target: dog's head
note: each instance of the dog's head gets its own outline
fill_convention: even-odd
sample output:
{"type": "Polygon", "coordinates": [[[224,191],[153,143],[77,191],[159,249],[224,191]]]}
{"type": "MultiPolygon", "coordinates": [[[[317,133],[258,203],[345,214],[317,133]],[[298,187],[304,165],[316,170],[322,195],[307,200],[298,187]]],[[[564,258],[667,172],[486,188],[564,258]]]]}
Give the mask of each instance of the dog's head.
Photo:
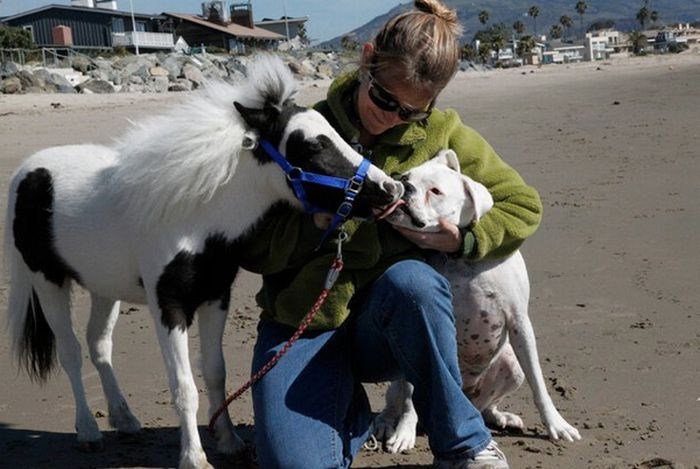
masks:
{"type": "Polygon", "coordinates": [[[461,174],[457,157],[453,150],[442,150],[438,155],[421,165],[403,174],[400,179],[405,188],[403,199],[405,203],[399,206],[386,218],[390,223],[419,231],[440,231],[438,219],[442,218],[460,227],[465,227],[481,218],[493,205],[493,199],[485,186],[461,174]]]}

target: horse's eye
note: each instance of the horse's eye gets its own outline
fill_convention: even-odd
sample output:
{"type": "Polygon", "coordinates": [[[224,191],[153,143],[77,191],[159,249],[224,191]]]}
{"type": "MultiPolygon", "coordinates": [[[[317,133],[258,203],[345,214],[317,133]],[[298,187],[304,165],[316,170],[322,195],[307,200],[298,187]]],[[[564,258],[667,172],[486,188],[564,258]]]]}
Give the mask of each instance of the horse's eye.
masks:
{"type": "Polygon", "coordinates": [[[429,192],[435,195],[436,195],[440,196],[444,194],[438,189],[439,188],[434,187],[430,189],[429,192]]]}

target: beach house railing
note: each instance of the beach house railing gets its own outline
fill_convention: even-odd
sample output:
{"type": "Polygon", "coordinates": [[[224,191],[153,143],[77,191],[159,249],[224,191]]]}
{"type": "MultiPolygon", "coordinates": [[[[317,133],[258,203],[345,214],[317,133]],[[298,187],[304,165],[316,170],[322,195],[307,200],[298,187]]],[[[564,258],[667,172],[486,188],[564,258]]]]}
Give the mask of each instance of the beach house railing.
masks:
{"type": "Polygon", "coordinates": [[[121,46],[126,47],[133,47],[137,45],[142,48],[172,49],[175,45],[173,35],[169,33],[161,33],[137,31],[129,31],[131,32],[112,33],[112,43],[113,47],[121,46]]]}

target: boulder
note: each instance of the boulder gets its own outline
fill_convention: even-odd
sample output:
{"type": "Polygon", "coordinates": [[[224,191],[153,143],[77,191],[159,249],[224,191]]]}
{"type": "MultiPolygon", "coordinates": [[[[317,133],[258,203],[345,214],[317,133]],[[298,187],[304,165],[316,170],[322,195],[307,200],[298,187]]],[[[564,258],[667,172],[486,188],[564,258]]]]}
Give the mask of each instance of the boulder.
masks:
{"type": "Polygon", "coordinates": [[[70,58],[71,67],[75,70],[85,73],[94,69],[95,67],[91,59],[85,56],[81,55],[77,55],[70,58]]]}
{"type": "Polygon", "coordinates": [[[158,66],[154,66],[149,68],[149,73],[151,77],[168,77],[169,73],[170,72],[166,69],[162,67],[158,66]]]}
{"type": "Polygon", "coordinates": [[[16,94],[22,92],[22,85],[20,80],[17,76],[13,76],[4,79],[0,83],[0,92],[7,94],[16,94]]]}
{"type": "Polygon", "coordinates": [[[14,62],[2,62],[0,65],[0,79],[2,79],[13,76],[17,74],[19,70],[17,66],[14,62]]]}
{"type": "Polygon", "coordinates": [[[205,81],[205,78],[203,74],[199,69],[188,63],[189,64],[185,64],[182,71],[183,77],[193,83],[193,88],[197,88],[202,86],[205,81]]]}
{"type": "Polygon", "coordinates": [[[96,79],[92,79],[85,82],[78,86],[78,88],[81,93],[85,93],[106,94],[115,92],[115,87],[110,83],[106,81],[96,79]]]}
{"type": "Polygon", "coordinates": [[[318,64],[317,69],[318,74],[323,77],[327,78],[331,78],[334,76],[337,69],[337,65],[332,63],[328,61],[323,62],[318,64]]]}
{"type": "Polygon", "coordinates": [[[16,77],[18,77],[22,85],[22,89],[26,92],[37,92],[39,93],[46,92],[46,84],[44,80],[40,77],[35,75],[31,72],[27,70],[21,70],[17,73],[16,77]]]}
{"type": "Polygon", "coordinates": [[[192,89],[192,82],[186,79],[182,78],[178,78],[174,83],[170,83],[169,88],[168,86],[168,91],[176,92],[191,91],[192,89]]]}
{"type": "Polygon", "coordinates": [[[58,73],[54,73],[48,69],[39,69],[34,71],[34,75],[44,81],[46,85],[45,87],[47,91],[62,93],[74,93],[76,92],[75,88],[66,77],[58,73]]]}
{"type": "Polygon", "coordinates": [[[187,58],[178,54],[177,55],[173,54],[174,55],[169,55],[159,58],[158,62],[160,66],[168,71],[171,80],[175,80],[182,76],[182,69],[184,64],[187,58]]]}
{"type": "Polygon", "coordinates": [[[167,76],[156,76],[152,77],[147,87],[147,89],[153,92],[160,93],[167,92],[169,88],[169,80],[167,76]]]}

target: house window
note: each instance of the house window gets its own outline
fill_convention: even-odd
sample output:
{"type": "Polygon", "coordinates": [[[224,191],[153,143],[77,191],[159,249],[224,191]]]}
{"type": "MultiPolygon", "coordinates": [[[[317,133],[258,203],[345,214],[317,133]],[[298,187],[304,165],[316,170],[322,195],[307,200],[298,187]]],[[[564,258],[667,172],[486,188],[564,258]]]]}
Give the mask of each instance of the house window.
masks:
{"type": "Polygon", "coordinates": [[[146,30],[146,22],[144,21],[137,21],[136,24],[136,31],[145,32],[146,30]]]}
{"type": "Polygon", "coordinates": [[[118,33],[122,33],[125,32],[124,18],[113,18],[112,21],[112,32],[118,33]]]}
{"type": "Polygon", "coordinates": [[[23,24],[22,29],[29,32],[30,33],[32,42],[35,42],[34,32],[33,27],[33,25],[24,25],[23,24]]]}

